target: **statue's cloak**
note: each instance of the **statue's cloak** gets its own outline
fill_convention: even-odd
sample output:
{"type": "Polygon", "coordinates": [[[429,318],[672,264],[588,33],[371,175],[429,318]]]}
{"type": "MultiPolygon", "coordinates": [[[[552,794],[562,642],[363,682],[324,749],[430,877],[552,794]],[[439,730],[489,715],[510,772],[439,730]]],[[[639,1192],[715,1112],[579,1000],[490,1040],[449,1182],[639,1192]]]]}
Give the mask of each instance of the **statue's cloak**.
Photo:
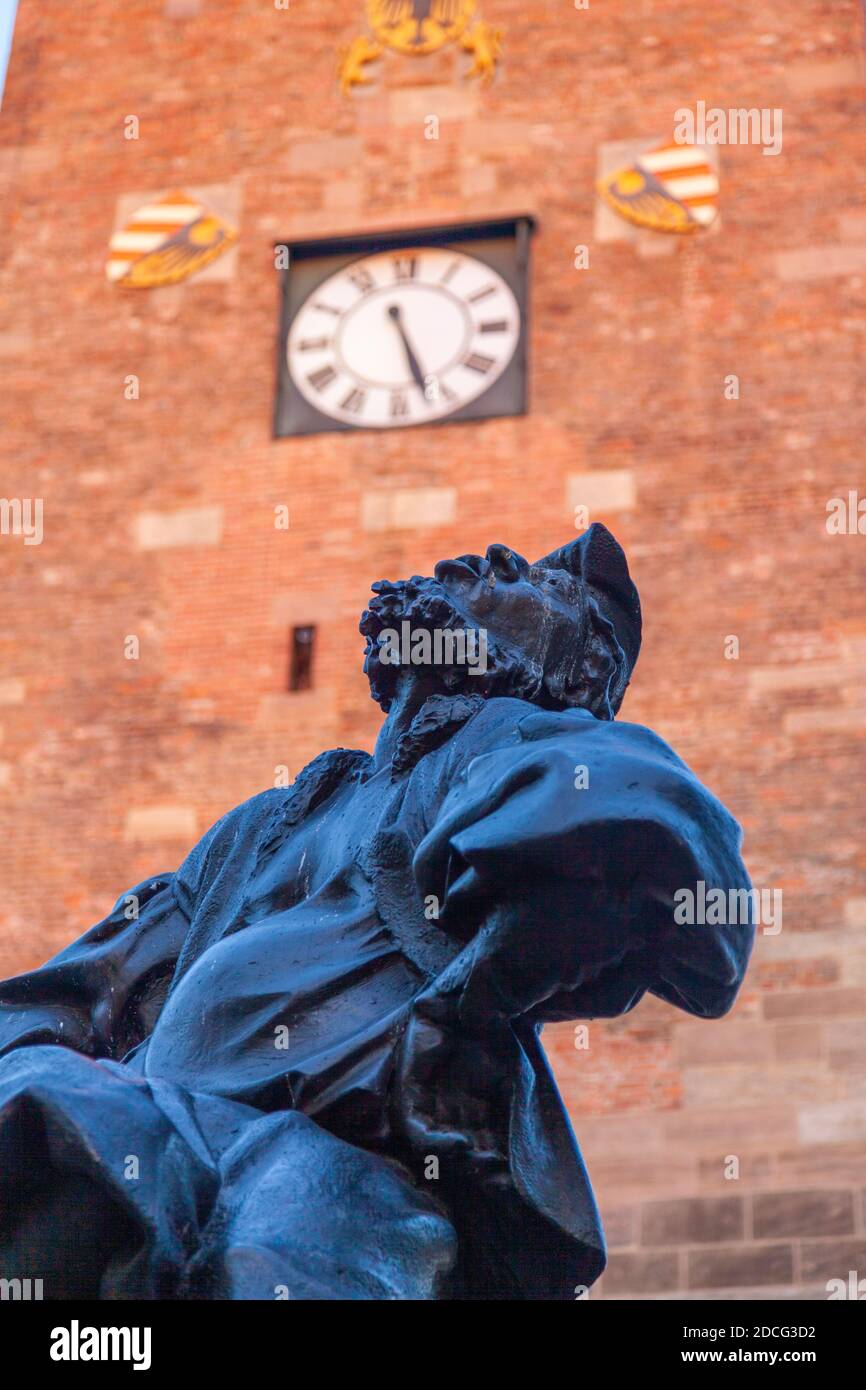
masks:
{"type": "MultiPolygon", "coordinates": [[[[309,1242],[315,1195],[305,1197],[308,1226],[286,1224],[266,1179],[274,1142],[284,1146],[280,1163],[328,1166],[327,1143],[363,1151],[375,1169],[371,1201],[390,1203],[390,1175],[405,1186],[409,1227],[427,1234],[381,1283],[365,1268],[349,1289],[333,1260],[288,1296],[468,1296],[572,1298],[604,1269],[604,1241],[588,1177],[538,1039],[545,1020],[619,1015],[648,991],[696,1014],[714,1017],[731,1007],[754,937],[752,922],[677,924],[673,896],[683,889],[749,890],[737,824],[663,741],[641,726],[599,721],[585,711],[545,712],[518,700],[444,695],[428,701],[381,770],[362,751],[336,750],[315,760],[288,789],[268,790],[222,817],[173,875],[155,877],[121,897],[109,917],[39,970],[0,984],[0,1171],[5,1133],[15,1135],[19,1195],[40,1202],[22,1174],[21,1152],[39,1136],[41,1160],[65,1182],[70,1170],[135,1213],[121,1271],[96,1279],[103,1296],[204,1293],[259,1297],[297,1268],[285,1251],[309,1242]],[[174,1165],[149,1195],[118,1180],[124,1125],[147,1127],[143,1096],[176,1147],[174,1165]],[[229,1248],[266,1249],[266,1275],[220,1276],[220,1258],[229,1248]],[[72,1084],[49,1083],[57,1046],[82,1055],[72,1084]],[[208,1244],[207,1278],[196,1286],[189,1275],[208,1244]],[[125,1094],[140,1109],[124,1118],[125,1094]]],[[[0,1215],[0,1262],[10,1214],[0,1215]]],[[[367,1261],[361,1236],[342,1232],[367,1261]]],[[[163,1164],[168,1148],[150,1136],[163,1164]]]]}

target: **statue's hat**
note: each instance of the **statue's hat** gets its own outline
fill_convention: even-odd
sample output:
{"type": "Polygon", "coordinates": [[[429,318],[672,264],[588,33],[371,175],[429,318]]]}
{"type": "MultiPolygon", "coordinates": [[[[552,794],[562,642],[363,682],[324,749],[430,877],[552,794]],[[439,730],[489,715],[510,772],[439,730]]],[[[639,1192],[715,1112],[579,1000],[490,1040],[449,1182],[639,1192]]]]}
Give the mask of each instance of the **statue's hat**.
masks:
{"type": "Polygon", "coordinates": [[[637,660],[641,643],[642,619],[638,591],[630,576],[624,551],[609,530],[603,524],[595,522],[579,537],[536,562],[537,566],[563,569],[578,577],[595,597],[602,613],[611,623],[627,659],[629,676],[637,660]]]}

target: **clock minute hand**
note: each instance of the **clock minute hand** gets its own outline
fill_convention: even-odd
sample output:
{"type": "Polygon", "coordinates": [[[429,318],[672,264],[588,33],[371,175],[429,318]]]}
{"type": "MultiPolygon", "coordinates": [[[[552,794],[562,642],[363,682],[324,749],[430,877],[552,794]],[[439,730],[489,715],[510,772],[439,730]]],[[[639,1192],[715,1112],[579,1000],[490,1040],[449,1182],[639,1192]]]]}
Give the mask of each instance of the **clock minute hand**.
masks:
{"type": "Polygon", "coordinates": [[[389,316],[394,323],[401,338],[411,375],[421,391],[425,394],[426,377],[415,355],[409,342],[401,320],[401,312],[398,305],[390,305],[387,311],[389,316]]]}

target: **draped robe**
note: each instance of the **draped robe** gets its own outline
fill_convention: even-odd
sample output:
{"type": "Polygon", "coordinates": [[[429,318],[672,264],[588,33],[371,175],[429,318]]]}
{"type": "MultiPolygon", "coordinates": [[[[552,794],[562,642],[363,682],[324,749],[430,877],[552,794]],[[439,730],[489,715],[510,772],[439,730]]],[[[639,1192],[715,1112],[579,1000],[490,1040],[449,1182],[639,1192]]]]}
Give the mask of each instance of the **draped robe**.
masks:
{"type": "Polygon", "coordinates": [[[545,1021],[613,1016],[634,1007],[646,990],[696,1015],[716,1017],[730,1008],[747,965],[753,923],[679,925],[672,909],[680,888],[749,889],[736,822],[662,740],[640,725],[600,721],[584,710],[548,712],[516,699],[457,695],[430,698],[381,769],[363,752],[341,749],[320,755],[289,788],[265,791],[220,819],[174,874],[156,876],[123,895],[107,918],[41,968],[0,984],[0,1277],[46,1277],[63,1296],[293,1298],[573,1297],[604,1268],[604,1239],[589,1179],[539,1041],[545,1021]]]}

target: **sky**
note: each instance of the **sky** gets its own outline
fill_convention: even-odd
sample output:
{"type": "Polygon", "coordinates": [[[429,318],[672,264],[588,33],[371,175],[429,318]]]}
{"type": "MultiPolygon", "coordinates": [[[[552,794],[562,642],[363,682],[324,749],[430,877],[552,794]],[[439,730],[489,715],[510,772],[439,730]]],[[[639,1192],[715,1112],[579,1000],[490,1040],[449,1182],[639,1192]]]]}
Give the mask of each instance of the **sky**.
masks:
{"type": "Polygon", "coordinates": [[[9,52],[11,47],[17,4],[17,0],[0,0],[0,104],[2,104],[2,98],[9,52]]]}

